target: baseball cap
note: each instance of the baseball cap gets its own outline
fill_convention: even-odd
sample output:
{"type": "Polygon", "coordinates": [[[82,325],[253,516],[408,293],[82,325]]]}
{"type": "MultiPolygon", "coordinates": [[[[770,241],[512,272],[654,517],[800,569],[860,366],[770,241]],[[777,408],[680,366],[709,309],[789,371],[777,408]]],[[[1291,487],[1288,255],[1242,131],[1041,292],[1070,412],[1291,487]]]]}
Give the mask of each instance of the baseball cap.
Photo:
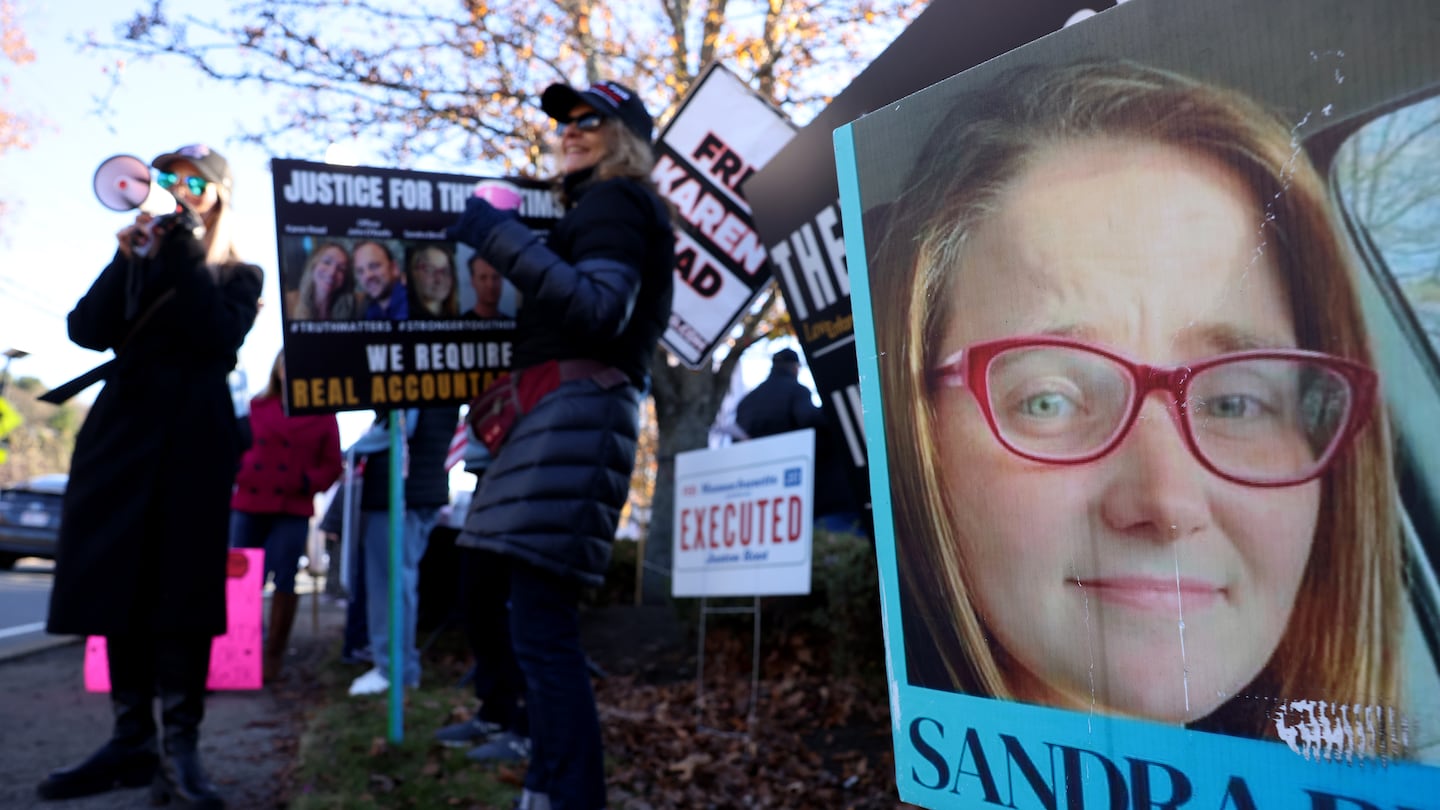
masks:
{"type": "Polygon", "coordinates": [[[220,184],[228,189],[232,186],[232,176],[226,159],[219,153],[204,144],[190,144],[160,155],[152,161],[151,166],[160,171],[165,171],[168,165],[179,160],[186,160],[194,164],[205,179],[220,184]]]}
{"type": "Polygon", "coordinates": [[[653,120],[636,94],[627,87],[612,81],[601,81],[591,86],[588,90],[580,91],[569,85],[561,83],[551,84],[543,93],[541,99],[542,110],[552,118],[560,122],[568,122],[571,110],[578,104],[587,104],[605,116],[618,118],[628,129],[648,143],[652,140],[653,120]]]}

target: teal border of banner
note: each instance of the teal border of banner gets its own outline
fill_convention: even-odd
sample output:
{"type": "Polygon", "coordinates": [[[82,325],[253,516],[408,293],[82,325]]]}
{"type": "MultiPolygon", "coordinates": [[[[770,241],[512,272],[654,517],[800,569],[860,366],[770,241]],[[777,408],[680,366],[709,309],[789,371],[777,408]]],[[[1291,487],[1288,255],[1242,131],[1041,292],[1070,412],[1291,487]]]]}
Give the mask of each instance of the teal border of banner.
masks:
{"type": "Polygon", "coordinates": [[[1103,808],[1232,810],[1286,808],[1317,810],[1417,810],[1440,807],[1440,769],[1413,763],[1309,760],[1280,743],[1189,730],[1178,726],[1090,714],[908,686],[899,598],[885,434],[858,173],[852,124],[834,130],[834,142],[869,460],[897,785],[902,800],[928,808],[1103,808]],[[1027,758],[1055,795],[1034,792],[1021,760],[1027,758]],[[1174,803],[1178,780],[1186,780],[1192,795],[1182,803],[1174,803]],[[1119,804],[1112,780],[1118,774],[1127,794],[1119,804]],[[917,731],[929,751],[922,753],[910,737],[917,731]],[[1067,765],[1075,766],[1078,784],[1066,781],[1067,765]],[[943,786],[937,758],[949,772],[943,786]],[[982,772],[993,780],[987,787],[982,772]]]}

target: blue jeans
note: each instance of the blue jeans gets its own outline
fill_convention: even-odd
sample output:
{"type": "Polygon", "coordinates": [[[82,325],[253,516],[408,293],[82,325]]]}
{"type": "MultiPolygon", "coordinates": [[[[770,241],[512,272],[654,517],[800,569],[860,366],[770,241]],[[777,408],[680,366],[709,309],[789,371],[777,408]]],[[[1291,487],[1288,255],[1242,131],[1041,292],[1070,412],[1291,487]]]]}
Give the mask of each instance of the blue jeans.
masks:
{"type": "Polygon", "coordinates": [[[580,585],[514,559],[510,561],[510,615],[512,644],[527,687],[527,704],[533,748],[524,787],[548,795],[553,810],[598,810],[606,805],[601,731],[589,673],[579,637],[579,611],[580,585]]]}
{"type": "Polygon", "coordinates": [[[299,561],[304,551],[309,523],[308,517],[278,513],[251,513],[232,510],[230,524],[230,545],[234,548],[263,548],[266,574],[273,574],[276,592],[293,594],[299,561]]]}
{"type": "MultiPolygon", "coordinates": [[[[360,533],[366,594],[366,616],[374,665],[389,677],[389,631],[390,627],[388,511],[361,510],[360,533]]],[[[404,516],[402,569],[400,575],[402,607],[399,622],[401,629],[401,649],[404,655],[403,674],[405,686],[418,686],[420,679],[420,660],[415,643],[418,601],[419,562],[425,551],[429,535],[438,517],[438,508],[406,509],[404,516]]]]}
{"type": "MultiPolygon", "coordinates": [[[[347,659],[362,651],[368,651],[370,641],[367,623],[367,606],[363,546],[357,532],[347,541],[350,547],[348,555],[350,588],[347,597],[346,619],[343,637],[342,657],[347,659]]],[[[356,526],[358,533],[358,518],[356,526]]]]}

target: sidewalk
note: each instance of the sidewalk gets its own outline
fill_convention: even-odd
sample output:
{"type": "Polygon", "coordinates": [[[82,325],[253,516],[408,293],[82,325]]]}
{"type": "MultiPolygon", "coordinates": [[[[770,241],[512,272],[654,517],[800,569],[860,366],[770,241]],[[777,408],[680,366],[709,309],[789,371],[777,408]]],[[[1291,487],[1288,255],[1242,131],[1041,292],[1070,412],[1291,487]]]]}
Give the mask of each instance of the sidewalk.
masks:
{"type": "MultiPolygon", "coordinates": [[[[67,810],[122,810],[150,808],[148,788],[127,789],[71,801],[41,802],[35,798],[35,785],[52,769],[81,761],[110,736],[111,720],[108,694],[84,692],[82,673],[84,647],[79,639],[0,662],[0,737],[5,743],[0,761],[0,808],[63,808],[67,810]]],[[[311,679],[304,677],[337,653],[344,621],[343,606],[305,593],[300,604],[282,677],[278,682],[258,691],[212,693],[207,699],[207,714],[201,729],[201,753],[208,772],[232,808],[276,808],[286,773],[293,763],[311,679]]]]}

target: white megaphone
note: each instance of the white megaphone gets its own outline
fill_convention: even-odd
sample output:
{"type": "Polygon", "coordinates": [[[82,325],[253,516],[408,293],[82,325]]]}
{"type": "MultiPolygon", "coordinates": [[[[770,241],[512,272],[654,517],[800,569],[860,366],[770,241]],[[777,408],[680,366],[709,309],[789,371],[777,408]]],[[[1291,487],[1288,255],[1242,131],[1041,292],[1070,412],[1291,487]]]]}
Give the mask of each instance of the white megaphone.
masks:
{"type": "Polygon", "coordinates": [[[178,203],[175,197],[152,180],[149,166],[139,158],[129,155],[117,155],[104,160],[95,172],[93,183],[94,191],[99,201],[109,209],[117,211],[128,211],[137,209],[154,217],[175,212],[178,203]]]}

